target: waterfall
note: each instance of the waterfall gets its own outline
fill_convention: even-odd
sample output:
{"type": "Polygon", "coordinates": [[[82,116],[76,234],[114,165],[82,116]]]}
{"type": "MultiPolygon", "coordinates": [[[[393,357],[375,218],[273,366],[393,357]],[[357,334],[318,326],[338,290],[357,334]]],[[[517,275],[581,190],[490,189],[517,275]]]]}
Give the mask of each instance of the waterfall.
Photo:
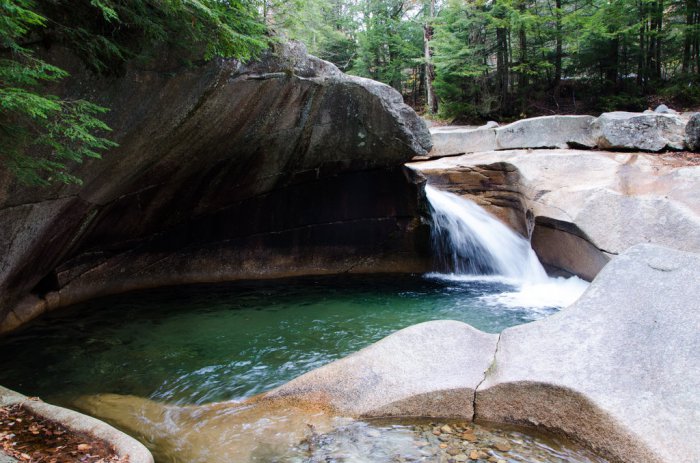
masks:
{"type": "Polygon", "coordinates": [[[481,297],[485,303],[497,302],[511,307],[548,308],[559,308],[567,306],[577,300],[589,284],[577,277],[565,278],[549,278],[531,247],[529,242],[474,203],[451,193],[426,186],[426,193],[432,213],[432,233],[433,245],[442,271],[450,274],[429,274],[430,277],[465,280],[491,275],[505,278],[514,285],[513,291],[481,297]]]}
{"type": "Polygon", "coordinates": [[[448,192],[441,191],[430,186],[426,186],[426,193],[432,212],[432,233],[433,245],[443,271],[459,274],[474,275],[497,275],[521,281],[540,282],[548,280],[547,274],[537,258],[528,241],[513,231],[473,202],[448,192]]]}

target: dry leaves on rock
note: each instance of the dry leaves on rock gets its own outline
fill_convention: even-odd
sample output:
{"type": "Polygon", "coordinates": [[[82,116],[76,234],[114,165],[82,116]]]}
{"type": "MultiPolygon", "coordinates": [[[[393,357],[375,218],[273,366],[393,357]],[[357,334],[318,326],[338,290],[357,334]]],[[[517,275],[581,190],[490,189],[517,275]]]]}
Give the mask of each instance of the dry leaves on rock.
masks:
{"type": "Polygon", "coordinates": [[[84,433],[75,433],[57,423],[36,415],[19,404],[8,406],[0,407],[0,447],[7,454],[23,463],[128,463],[128,459],[119,457],[112,446],[106,442],[84,433]]]}

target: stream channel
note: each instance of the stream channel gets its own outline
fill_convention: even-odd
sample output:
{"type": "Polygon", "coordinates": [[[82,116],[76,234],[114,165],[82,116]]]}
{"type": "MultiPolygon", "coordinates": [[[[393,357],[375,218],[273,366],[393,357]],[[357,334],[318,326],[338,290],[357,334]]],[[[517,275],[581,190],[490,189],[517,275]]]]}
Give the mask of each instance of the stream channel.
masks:
{"type": "MultiPolygon", "coordinates": [[[[105,393],[144,397],[159,402],[182,405],[244,400],[284,383],[301,374],[356,351],[400,329],[429,320],[458,320],[490,333],[547,316],[576,301],[588,284],[576,278],[548,278],[541,270],[528,244],[512,241],[522,255],[505,259],[535,260],[512,270],[498,270],[500,256],[484,260],[480,254],[488,254],[488,243],[466,251],[441,251],[459,260],[468,253],[484,275],[470,276],[468,271],[422,275],[353,275],[319,276],[165,288],[104,297],[44,316],[19,332],[0,340],[0,384],[23,393],[70,407],[79,397],[105,393]]],[[[513,428],[451,423],[452,433],[440,432],[444,422],[363,422],[338,418],[330,432],[312,433],[300,443],[265,450],[265,436],[242,461],[317,462],[445,462],[476,461],[546,463],[599,463],[605,461],[565,440],[513,428]],[[498,451],[497,444],[507,442],[508,451],[498,451]]],[[[160,463],[180,461],[177,451],[166,451],[146,439],[160,463]]],[[[203,453],[201,457],[186,457],[191,463],[215,460],[203,453]]],[[[449,247],[457,244],[445,242],[445,234],[436,229],[435,236],[449,247]]],[[[489,239],[502,232],[488,228],[489,239]]],[[[432,201],[451,201],[455,198],[442,197],[432,201]]],[[[503,242],[494,244],[496,249],[507,247],[503,242]]],[[[474,234],[473,229],[456,232],[474,234]]]]}

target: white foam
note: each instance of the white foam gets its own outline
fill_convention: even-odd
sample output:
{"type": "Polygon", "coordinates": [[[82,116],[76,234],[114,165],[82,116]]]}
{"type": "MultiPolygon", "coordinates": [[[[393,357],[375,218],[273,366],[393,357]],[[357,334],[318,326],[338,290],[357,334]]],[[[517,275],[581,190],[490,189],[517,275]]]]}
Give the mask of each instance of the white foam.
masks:
{"type": "Polygon", "coordinates": [[[577,277],[563,278],[549,278],[545,282],[530,283],[526,282],[522,284],[514,291],[509,291],[497,294],[482,296],[480,300],[488,304],[517,308],[527,308],[536,312],[541,309],[567,307],[577,301],[590,284],[577,277]]]}
{"type": "Polygon", "coordinates": [[[432,210],[432,226],[433,244],[438,256],[446,267],[458,274],[494,274],[525,281],[537,282],[547,280],[546,272],[538,260],[528,241],[516,233],[475,203],[451,193],[438,190],[430,186],[426,186],[426,195],[432,210]]]}
{"type": "Polygon", "coordinates": [[[578,277],[564,278],[549,278],[528,241],[510,229],[475,203],[448,192],[441,191],[426,185],[426,195],[432,210],[432,229],[435,251],[445,267],[451,269],[455,273],[429,273],[425,277],[457,282],[479,281],[501,283],[513,287],[512,291],[480,297],[484,303],[506,307],[530,309],[534,315],[569,306],[579,298],[589,285],[578,277]]]}

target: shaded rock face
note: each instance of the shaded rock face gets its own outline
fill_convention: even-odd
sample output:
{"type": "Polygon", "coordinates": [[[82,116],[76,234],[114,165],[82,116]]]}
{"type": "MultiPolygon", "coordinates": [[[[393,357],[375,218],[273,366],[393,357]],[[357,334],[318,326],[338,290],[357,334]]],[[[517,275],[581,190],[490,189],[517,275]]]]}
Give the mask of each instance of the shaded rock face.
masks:
{"type": "Polygon", "coordinates": [[[636,154],[573,150],[513,150],[487,152],[408,164],[425,176],[430,183],[475,201],[526,237],[530,237],[533,248],[544,265],[591,280],[612,256],[638,243],[653,243],[693,252],[700,252],[700,204],[697,200],[697,189],[700,182],[700,166],[676,167],[654,154],[636,154]],[[493,171],[508,172],[508,175],[491,175],[493,171]]]}
{"type": "Polygon", "coordinates": [[[70,97],[87,97],[112,108],[106,119],[120,145],[101,159],[76,166],[74,173],[84,179],[84,185],[29,188],[16,184],[8,172],[0,169],[0,248],[5,250],[0,259],[0,327],[10,329],[44,310],[105,293],[165,284],[307,273],[318,266],[318,272],[415,270],[421,268],[420,180],[400,167],[403,162],[430,149],[430,136],[423,123],[392,88],[366,79],[345,76],[331,64],[307,55],[302,45],[290,44],[256,63],[245,65],[233,60],[216,60],[191,68],[169,65],[167,59],[144,68],[128,65],[125,75],[115,80],[92,76],[59,50],[53,53],[74,76],[54,91],[70,97]]]}
{"type": "Polygon", "coordinates": [[[688,148],[692,151],[700,151],[700,113],[695,113],[691,115],[685,130],[686,140],[686,144],[688,148]]]}

